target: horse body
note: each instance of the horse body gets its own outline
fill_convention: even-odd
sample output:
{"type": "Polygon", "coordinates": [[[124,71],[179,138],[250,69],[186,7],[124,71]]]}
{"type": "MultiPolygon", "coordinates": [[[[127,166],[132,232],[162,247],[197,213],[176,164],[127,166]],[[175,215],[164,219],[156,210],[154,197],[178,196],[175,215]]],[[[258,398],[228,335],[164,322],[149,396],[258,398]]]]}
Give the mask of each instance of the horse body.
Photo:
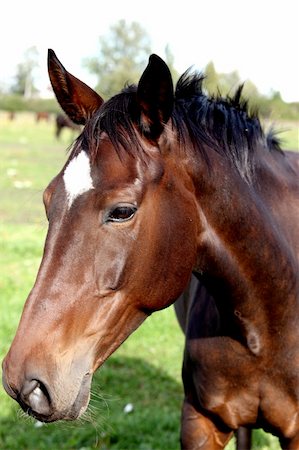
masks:
{"type": "Polygon", "coordinates": [[[63,128],[68,128],[75,131],[80,132],[81,130],[80,126],[76,124],[71,120],[70,121],[69,117],[64,114],[60,113],[56,115],[55,122],[56,127],[55,134],[56,138],[59,139],[61,132],[63,128]]]}
{"type": "Polygon", "coordinates": [[[77,418],[87,407],[92,374],[127,337],[153,312],[168,306],[184,291],[193,270],[216,301],[217,322],[204,337],[197,325],[198,313],[191,318],[187,337],[183,373],[185,396],[182,418],[182,448],[223,448],[234,430],[243,425],[263,427],[274,432],[288,448],[299,448],[298,397],[298,233],[299,203],[298,158],[285,154],[278,149],[274,138],[264,136],[257,119],[248,115],[238,96],[230,101],[208,99],[200,90],[200,79],[182,77],[174,97],[171,77],[167,65],[153,55],[136,88],[128,88],[105,103],[95,92],[65,70],[54,54],[49,52],[49,73],[58,101],[72,120],[86,126],[74,144],[66,165],[45,191],[44,198],[49,224],[44,254],[35,285],[27,300],[16,336],[3,364],[3,381],[7,392],[40,421],[77,418]]]}
{"type": "MultiPolygon", "coordinates": [[[[202,430],[209,423],[212,440],[215,434],[214,425],[206,421],[206,411],[220,418],[228,429],[236,429],[241,425],[257,426],[273,432],[277,435],[291,437],[298,432],[297,410],[298,374],[297,366],[298,318],[297,302],[298,284],[298,231],[295,226],[299,211],[292,207],[299,197],[298,185],[290,188],[290,179],[296,180],[292,165],[282,154],[276,153],[273,160],[282,160],[269,163],[270,155],[259,155],[257,171],[258,187],[243,185],[231,177],[226,183],[222,181],[222,188],[226,193],[220,197],[221,204],[215,207],[218,201],[218,189],[208,188],[216,195],[202,195],[200,206],[205,216],[207,227],[203,234],[204,260],[200,262],[199,270],[202,274],[201,279],[214,298],[220,313],[220,324],[210,337],[201,338],[198,326],[199,337],[187,335],[186,352],[183,373],[186,396],[183,421],[183,438],[186,448],[192,448],[191,442],[202,440],[202,430]],[[221,217],[231,225],[223,224],[219,213],[224,209],[226,214],[221,217]],[[265,183],[265,177],[270,174],[271,184],[265,183]],[[279,177],[274,176],[276,167],[280,167],[279,177]],[[281,214],[286,208],[290,213],[287,217],[281,214]],[[204,206],[204,199],[211,203],[204,206]],[[283,194],[283,205],[280,200],[283,194]]],[[[198,314],[190,317],[190,327],[194,329],[194,323],[198,318],[198,314]]],[[[226,433],[217,438],[223,442],[226,433]]]]}

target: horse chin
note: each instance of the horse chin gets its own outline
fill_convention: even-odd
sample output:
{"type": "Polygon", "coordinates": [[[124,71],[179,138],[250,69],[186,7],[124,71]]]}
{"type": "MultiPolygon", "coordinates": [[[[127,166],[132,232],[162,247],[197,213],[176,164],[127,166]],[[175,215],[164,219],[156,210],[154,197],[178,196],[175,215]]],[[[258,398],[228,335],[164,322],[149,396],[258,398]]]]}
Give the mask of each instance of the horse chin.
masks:
{"type": "Polygon", "coordinates": [[[90,390],[92,378],[92,375],[89,374],[89,375],[85,377],[81,385],[81,387],[76,399],[71,409],[68,413],[64,418],[64,420],[73,420],[77,419],[87,410],[90,399],[90,390]]]}

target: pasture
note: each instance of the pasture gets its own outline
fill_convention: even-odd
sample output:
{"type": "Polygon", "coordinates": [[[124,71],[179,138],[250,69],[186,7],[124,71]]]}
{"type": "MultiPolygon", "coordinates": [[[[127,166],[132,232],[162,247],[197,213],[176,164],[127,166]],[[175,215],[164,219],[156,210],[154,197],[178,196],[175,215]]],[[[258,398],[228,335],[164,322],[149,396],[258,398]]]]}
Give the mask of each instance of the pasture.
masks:
{"type": "MultiPolygon", "coordinates": [[[[121,347],[94,376],[91,404],[85,416],[77,422],[42,425],[20,413],[19,408],[4,392],[0,386],[0,448],[4,450],[82,449],[141,450],[175,450],[179,448],[179,432],[180,410],[183,393],[180,373],[184,340],[175,318],[173,307],[151,316],[121,347]],[[132,405],[133,410],[128,413],[128,405],[132,405]]],[[[0,271],[0,356],[2,360],[8,349],[15,332],[24,302],[33,284],[41,257],[47,226],[42,203],[42,193],[47,184],[62,166],[66,158],[66,150],[75,135],[69,130],[64,130],[60,141],[56,140],[54,134],[54,122],[36,122],[31,114],[18,114],[15,121],[8,121],[5,113],[0,113],[1,178],[0,221],[0,271]]],[[[281,133],[284,148],[298,150],[298,129],[296,124],[288,123],[277,126],[281,133]]],[[[256,449],[279,449],[278,441],[270,435],[255,430],[253,444],[256,449]]],[[[229,450],[235,446],[230,442],[229,450]]]]}

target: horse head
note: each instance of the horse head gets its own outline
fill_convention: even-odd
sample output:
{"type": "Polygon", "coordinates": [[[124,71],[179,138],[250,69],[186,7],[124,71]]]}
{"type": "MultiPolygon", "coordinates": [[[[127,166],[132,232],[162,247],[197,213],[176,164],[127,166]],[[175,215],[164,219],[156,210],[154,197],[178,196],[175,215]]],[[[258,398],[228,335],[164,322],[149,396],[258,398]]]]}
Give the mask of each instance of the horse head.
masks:
{"type": "Polygon", "coordinates": [[[129,87],[106,102],[93,90],[68,72],[59,61],[53,51],[49,51],[49,76],[58,101],[73,123],[84,125],[84,129],[73,145],[67,163],[44,191],[44,203],[49,224],[43,257],[34,286],[26,302],[15,338],[3,363],[3,380],[6,391],[21,404],[24,410],[43,422],[77,418],[87,407],[93,373],[146,318],[150,314],[171,304],[185,288],[196,260],[198,229],[197,211],[192,177],[193,163],[186,155],[177,156],[178,144],[173,135],[171,120],[174,99],[172,79],[168,67],[158,56],[152,55],[137,87],[129,87]]]}

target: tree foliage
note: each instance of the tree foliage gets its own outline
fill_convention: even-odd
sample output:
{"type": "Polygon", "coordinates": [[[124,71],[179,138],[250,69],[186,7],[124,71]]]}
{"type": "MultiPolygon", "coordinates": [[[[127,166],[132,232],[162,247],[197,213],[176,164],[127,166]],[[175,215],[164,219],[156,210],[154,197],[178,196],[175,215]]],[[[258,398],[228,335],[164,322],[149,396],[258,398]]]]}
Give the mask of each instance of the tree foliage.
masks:
{"type": "MultiPolygon", "coordinates": [[[[111,26],[107,34],[99,38],[99,55],[84,61],[85,65],[97,78],[96,90],[106,98],[118,92],[128,83],[137,83],[147,63],[151,52],[150,37],[138,22],[128,23],[122,20],[111,26]]],[[[38,53],[36,47],[31,47],[25,53],[22,61],[18,64],[14,83],[10,89],[11,96],[0,92],[0,109],[13,112],[22,110],[55,112],[58,107],[54,100],[48,101],[36,98],[33,94],[37,91],[34,84],[35,72],[38,66],[38,53]]],[[[280,92],[273,91],[270,96],[262,95],[252,81],[248,80],[244,83],[243,97],[248,100],[250,108],[259,111],[260,116],[277,120],[277,119],[298,120],[299,114],[299,103],[287,103],[283,101],[280,92]]],[[[218,73],[215,68],[214,63],[210,62],[204,70],[205,76],[203,87],[210,95],[232,96],[237,88],[242,82],[237,71],[233,71],[229,73],[218,73]]],[[[180,75],[175,67],[175,58],[168,45],[165,49],[164,59],[170,69],[175,84],[180,75]]]]}
{"type": "Polygon", "coordinates": [[[259,112],[259,115],[265,118],[286,119],[298,119],[298,112],[299,104],[297,103],[289,104],[284,102],[281,96],[280,92],[274,92],[269,96],[262,95],[252,81],[247,80],[243,83],[238,72],[234,71],[227,73],[218,73],[216,70],[213,62],[209,62],[204,70],[205,78],[203,84],[204,89],[209,95],[216,96],[233,96],[236,90],[241,84],[244,84],[242,92],[243,97],[249,104],[249,108],[259,112]]]}
{"type": "Polygon", "coordinates": [[[165,61],[169,68],[172,75],[173,80],[174,84],[176,83],[180,76],[180,73],[176,70],[175,65],[175,59],[173,54],[171,50],[169,45],[167,45],[165,49],[165,61]]]}
{"type": "Polygon", "coordinates": [[[17,65],[17,69],[15,77],[15,82],[11,88],[11,94],[18,94],[23,96],[26,98],[30,98],[37,90],[34,85],[34,72],[38,65],[38,53],[37,48],[33,46],[32,48],[27,49],[24,55],[24,59],[17,65]]]}
{"type": "Polygon", "coordinates": [[[86,66],[97,78],[97,83],[96,90],[106,97],[114,94],[123,88],[125,84],[129,84],[137,82],[142,71],[147,62],[148,57],[150,53],[150,39],[146,31],[136,22],[128,23],[124,20],[121,20],[113,25],[107,35],[100,37],[99,41],[100,47],[99,56],[90,58],[84,62],[86,66]]]}
{"type": "Polygon", "coordinates": [[[205,75],[205,79],[204,80],[203,85],[205,89],[209,94],[213,96],[220,95],[224,96],[231,95],[237,88],[241,83],[239,74],[236,70],[229,73],[218,73],[215,68],[214,64],[211,60],[207,65],[204,71],[205,75]]]}
{"type": "Polygon", "coordinates": [[[52,98],[51,99],[33,98],[26,98],[18,94],[0,94],[0,110],[11,112],[29,111],[32,112],[41,112],[56,113],[60,112],[60,108],[58,104],[56,99],[52,98]]]}
{"type": "Polygon", "coordinates": [[[205,77],[203,84],[203,85],[207,92],[211,95],[217,95],[219,86],[218,75],[215,68],[214,64],[211,60],[207,65],[204,71],[205,77]]]}

